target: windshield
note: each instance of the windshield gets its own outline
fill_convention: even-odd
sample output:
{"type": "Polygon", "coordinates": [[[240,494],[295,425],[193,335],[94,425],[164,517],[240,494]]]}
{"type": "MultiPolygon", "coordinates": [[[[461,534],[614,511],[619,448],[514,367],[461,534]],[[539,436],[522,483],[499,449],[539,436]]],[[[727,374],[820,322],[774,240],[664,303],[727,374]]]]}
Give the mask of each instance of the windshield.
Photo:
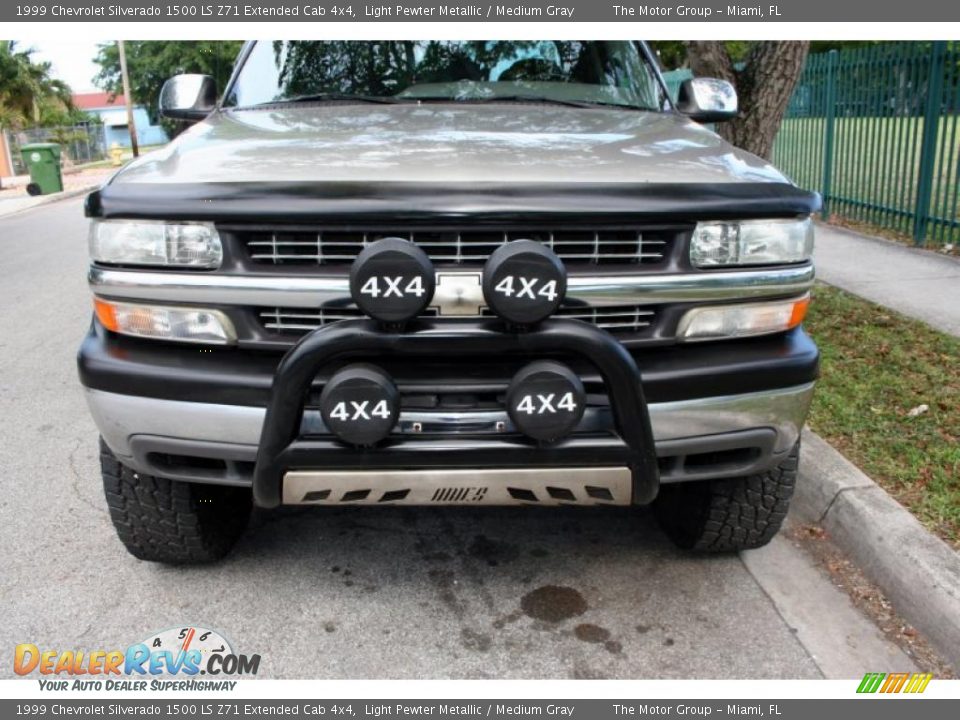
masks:
{"type": "Polygon", "coordinates": [[[537,101],[579,105],[608,105],[647,110],[660,109],[662,97],[655,73],[636,44],[628,41],[258,41],[251,50],[225,100],[226,106],[249,107],[268,104],[331,100],[366,102],[434,102],[537,101]]]}

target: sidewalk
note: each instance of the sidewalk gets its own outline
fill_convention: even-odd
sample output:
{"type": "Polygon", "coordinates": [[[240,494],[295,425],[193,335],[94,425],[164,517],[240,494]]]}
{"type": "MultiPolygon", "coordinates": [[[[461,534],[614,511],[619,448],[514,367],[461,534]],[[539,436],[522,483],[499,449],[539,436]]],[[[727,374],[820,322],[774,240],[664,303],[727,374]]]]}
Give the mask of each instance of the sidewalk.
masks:
{"type": "Polygon", "coordinates": [[[881,305],[922,321],[941,331],[960,337],[960,258],[937,254],[931,251],[916,249],[824,224],[818,224],[815,257],[818,279],[881,305]]]}
{"type": "MultiPolygon", "coordinates": [[[[117,170],[114,168],[98,168],[63,175],[64,188],[62,192],[49,195],[31,196],[27,194],[25,187],[21,182],[14,187],[4,186],[0,191],[0,217],[23,211],[30,208],[87,193],[97,188],[117,170]]],[[[10,179],[5,179],[6,184],[10,179]]]]}
{"type": "MultiPolygon", "coordinates": [[[[920,631],[953,667],[960,668],[960,557],[947,543],[928,532],[914,516],[883,489],[819,436],[808,430],[804,430],[800,478],[790,515],[797,521],[823,526],[833,543],[849,556],[893,603],[899,614],[920,631]]],[[[828,225],[818,223],[815,256],[818,279],[952,335],[960,336],[960,258],[913,248],[828,225]]]]}

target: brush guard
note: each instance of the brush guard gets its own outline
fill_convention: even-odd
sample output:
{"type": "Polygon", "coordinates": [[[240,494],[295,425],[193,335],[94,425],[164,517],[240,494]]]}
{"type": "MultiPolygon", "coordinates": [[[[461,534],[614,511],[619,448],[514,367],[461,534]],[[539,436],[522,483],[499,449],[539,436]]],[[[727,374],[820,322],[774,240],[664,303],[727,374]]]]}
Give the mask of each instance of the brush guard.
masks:
{"type": "Polygon", "coordinates": [[[269,509],[282,505],[284,476],[291,471],[323,470],[388,472],[419,469],[590,468],[617,467],[630,469],[632,504],[647,504],[655,498],[660,483],[651,426],[638,367],[629,353],[612,335],[583,321],[568,319],[548,319],[525,331],[517,332],[498,319],[468,324],[418,321],[401,330],[387,328],[372,320],[343,321],[317,329],[301,339],[283,358],[274,378],[265,417],[253,477],[253,494],[256,504],[269,509]],[[612,411],[616,432],[601,438],[572,435],[556,443],[545,444],[523,437],[478,438],[466,436],[435,441],[392,435],[372,448],[352,448],[330,436],[299,436],[304,407],[317,370],[335,361],[387,356],[448,358],[452,364],[479,355],[498,356],[513,354],[537,359],[552,354],[577,354],[592,363],[602,376],[612,411]]]}

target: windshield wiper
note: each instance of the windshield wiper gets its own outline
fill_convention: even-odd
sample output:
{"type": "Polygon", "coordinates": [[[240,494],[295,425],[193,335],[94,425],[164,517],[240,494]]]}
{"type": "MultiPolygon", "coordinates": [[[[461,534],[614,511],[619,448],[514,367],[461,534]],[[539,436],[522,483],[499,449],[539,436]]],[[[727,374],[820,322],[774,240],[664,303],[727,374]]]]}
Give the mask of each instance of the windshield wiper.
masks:
{"type": "Polygon", "coordinates": [[[278,105],[319,102],[338,102],[384,104],[393,104],[427,102],[490,103],[504,102],[509,103],[551,104],[582,109],[601,107],[611,107],[629,110],[652,110],[645,107],[600,101],[582,101],[554,98],[530,94],[495,95],[478,97],[472,96],[454,96],[442,95],[420,96],[415,95],[403,96],[379,96],[356,94],[330,93],[320,93],[291,97],[248,106],[252,108],[272,107],[278,105]]]}
{"type": "Polygon", "coordinates": [[[599,101],[581,101],[553,98],[543,96],[526,94],[512,94],[510,95],[495,95],[479,97],[435,96],[409,96],[405,99],[419,101],[437,101],[475,103],[487,103],[506,102],[551,104],[584,109],[599,107],[612,107],[633,110],[648,110],[639,106],[599,101]]]}
{"type": "Polygon", "coordinates": [[[315,102],[349,102],[383,104],[394,104],[403,102],[403,100],[392,96],[379,96],[356,94],[330,93],[320,93],[286,98],[258,104],[249,107],[271,106],[281,104],[291,104],[315,102]]]}

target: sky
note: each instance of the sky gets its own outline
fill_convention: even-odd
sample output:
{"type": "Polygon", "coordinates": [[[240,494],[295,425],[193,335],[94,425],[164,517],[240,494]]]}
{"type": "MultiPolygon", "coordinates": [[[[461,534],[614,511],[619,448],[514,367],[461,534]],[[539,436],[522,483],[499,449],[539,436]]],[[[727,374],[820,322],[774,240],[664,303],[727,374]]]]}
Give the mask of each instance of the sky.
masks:
{"type": "Polygon", "coordinates": [[[68,83],[74,92],[90,92],[99,90],[92,81],[99,68],[94,61],[97,51],[98,40],[69,40],[61,39],[45,41],[41,38],[25,38],[17,42],[23,46],[35,48],[34,60],[51,62],[53,66],[51,75],[68,83]]]}

